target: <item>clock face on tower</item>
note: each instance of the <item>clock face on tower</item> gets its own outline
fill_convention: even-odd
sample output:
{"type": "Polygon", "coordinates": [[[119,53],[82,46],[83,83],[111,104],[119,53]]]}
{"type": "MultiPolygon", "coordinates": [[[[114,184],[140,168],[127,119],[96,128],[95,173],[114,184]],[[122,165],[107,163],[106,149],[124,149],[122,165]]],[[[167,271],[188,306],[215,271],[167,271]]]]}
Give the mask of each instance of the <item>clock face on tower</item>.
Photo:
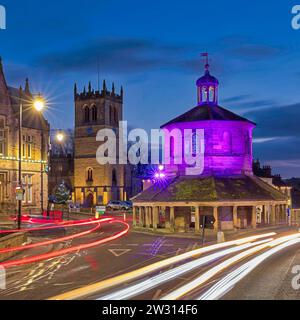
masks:
{"type": "Polygon", "coordinates": [[[86,132],[88,135],[92,135],[93,133],[93,129],[94,128],[90,127],[86,129],[86,132]]]}

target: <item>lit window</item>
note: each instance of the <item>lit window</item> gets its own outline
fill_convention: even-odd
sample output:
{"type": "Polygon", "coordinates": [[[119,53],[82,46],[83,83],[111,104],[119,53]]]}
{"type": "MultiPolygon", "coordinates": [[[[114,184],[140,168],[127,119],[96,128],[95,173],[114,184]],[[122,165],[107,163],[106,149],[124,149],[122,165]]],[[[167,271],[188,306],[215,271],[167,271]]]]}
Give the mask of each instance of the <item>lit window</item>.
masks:
{"type": "Polygon", "coordinates": [[[0,130],[0,156],[4,156],[5,154],[5,132],[4,130],[0,130]]]}
{"type": "Polygon", "coordinates": [[[29,144],[27,146],[27,157],[30,158],[32,157],[32,146],[33,145],[29,144]]]}
{"type": "Polygon", "coordinates": [[[33,187],[32,185],[28,185],[27,190],[27,201],[28,203],[32,203],[33,193],[33,187]]]}
{"type": "Polygon", "coordinates": [[[26,158],[26,145],[27,144],[23,143],[22,148],[22,157],[25,158],[26,158]]]}

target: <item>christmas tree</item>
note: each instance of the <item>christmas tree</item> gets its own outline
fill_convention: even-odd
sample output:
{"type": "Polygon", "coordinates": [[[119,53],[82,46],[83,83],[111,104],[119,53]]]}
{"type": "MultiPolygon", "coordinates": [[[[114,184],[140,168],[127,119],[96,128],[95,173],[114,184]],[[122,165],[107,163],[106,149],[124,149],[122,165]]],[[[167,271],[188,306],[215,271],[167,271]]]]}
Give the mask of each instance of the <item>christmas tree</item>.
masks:
{"type": "Polygon", "coordinates": [[[70,191],[65,184],[65,183],[63,180],[57,187],[55,193],[55,203],[60,204],[65,204],[69,199],[70,201],[70,191]]]}

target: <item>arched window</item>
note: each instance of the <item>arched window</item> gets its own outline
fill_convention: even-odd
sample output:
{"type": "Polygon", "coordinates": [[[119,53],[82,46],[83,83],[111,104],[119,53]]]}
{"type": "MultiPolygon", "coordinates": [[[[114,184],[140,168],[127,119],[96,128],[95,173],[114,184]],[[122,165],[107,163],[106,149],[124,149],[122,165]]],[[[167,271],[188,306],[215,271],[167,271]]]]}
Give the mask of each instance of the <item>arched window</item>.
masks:
{"type": "Polygon", "coordinates": [[[84,109],[84,120],[85,122],[89,122],[90,120],[90,110],[88,106],[85,106],[84,109]]]}
{"type": "Polygon", "coordinates": [[[215,100],[215,88],[212,86],[210,86],[209,89],[209,102],[214,102],[215,100]]]}
{"type": "Polygon", "coordinates": [[[232,140],[230,132],[226,131],[223,134],[223,151],[226,153],[231,153],[232,151],[232,140]]]}
{"type": "Polygon", "coordinates": [[[197,134],[195,131],[192,136],[192,155],[194,156],[198,155],[199,151],[199,146],[197,134]]]}
{"type": "Polygon", "coordinates": [[[175,140],[173,136],[171,136],[170,139],[170,157],[172,161],[174,160],[174,156],[175,152],[174,153],[175,147],[175,140]]]}
{"type": "Polygon", "coordinates": [[[113,108],[111,105],[109,109],[110,118],[110,122],[111,126],[113,123],[113,119],[114,115],[113,112],[113,108]]]}
{"type": "Polygon", "coordinates": [[[94,104],[92,107],[92,121],[97,121],[97,108],[94,104]]]}
{"type": "Polygon", "coordinates": [[[114,123],[117,124],[118,122],[118,113],[116,108],[114,108],[114,123]]]}
{"type": "Polygon", "coordinates": [[[202,102],[208,102],[208,90],[206,86],[205,85],[202,89],[202,102]]]}
{"type": "Polygon", "coordinates": [[[87,182],[92,182],[93,180],[93,169],[92,168],[88,168],[87,171],[87,175],[86,179],[87,177],[87,182]]]}
{"type": "Polygon", "coordinates": [[[112,172],[112,186],[117,186],[117,174],[116,169],[113,169],[112,172]]]}

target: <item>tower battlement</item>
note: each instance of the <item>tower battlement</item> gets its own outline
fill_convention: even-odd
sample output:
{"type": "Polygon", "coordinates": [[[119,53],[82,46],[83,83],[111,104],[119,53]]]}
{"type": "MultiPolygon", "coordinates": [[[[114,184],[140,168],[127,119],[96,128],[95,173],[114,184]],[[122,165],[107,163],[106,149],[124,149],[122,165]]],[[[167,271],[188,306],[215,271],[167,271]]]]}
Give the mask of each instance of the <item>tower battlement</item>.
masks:
{"type": "Polygon", "coordinates": [[[74,89],[74,99],[75,101],[79,100],[83,101],[84,100],[96,99],[103,98],[110,98],[117,101],[122,103],[123,101],[123,87],[121,87],[120,94],[116,93],[114,82],[112,85],[112,89],[110,90],[109,91],[106,85],[106,81],[104,79],[103,84],[103,85],[101,90],[96,90],[92,88],[91,82],[89,82],[87,90],[85,86],[82,92],[78,92],[77,85],[78,84],[75,84],[74,89]]]}

